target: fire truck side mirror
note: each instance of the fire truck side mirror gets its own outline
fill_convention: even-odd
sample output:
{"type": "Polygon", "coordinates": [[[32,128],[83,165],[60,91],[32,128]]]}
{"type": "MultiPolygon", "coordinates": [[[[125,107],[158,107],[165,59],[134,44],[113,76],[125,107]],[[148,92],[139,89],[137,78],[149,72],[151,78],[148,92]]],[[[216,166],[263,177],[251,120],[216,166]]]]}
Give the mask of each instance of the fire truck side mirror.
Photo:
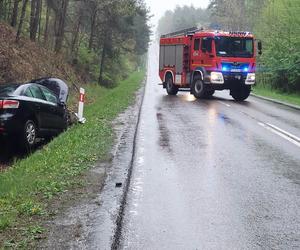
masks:
{"type": "Polygon", "coordinates": [[[262,55],[262,42],[260,41],[258,41],[258,54],[261,55],[262,55]]]}

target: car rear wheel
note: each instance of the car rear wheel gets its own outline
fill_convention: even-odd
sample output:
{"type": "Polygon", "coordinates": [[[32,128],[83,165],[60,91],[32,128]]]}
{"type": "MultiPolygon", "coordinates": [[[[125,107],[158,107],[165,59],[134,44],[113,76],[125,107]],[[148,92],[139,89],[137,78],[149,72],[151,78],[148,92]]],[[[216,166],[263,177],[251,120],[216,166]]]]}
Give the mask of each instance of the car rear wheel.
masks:
{"type": "Polygon", "coordinates": [[[30,150],[35,144],[36,143],[37,129],[35,122],[31,120],[27,120],[24,127],[23,136],[23,146],[26,150],[30,150]]]}

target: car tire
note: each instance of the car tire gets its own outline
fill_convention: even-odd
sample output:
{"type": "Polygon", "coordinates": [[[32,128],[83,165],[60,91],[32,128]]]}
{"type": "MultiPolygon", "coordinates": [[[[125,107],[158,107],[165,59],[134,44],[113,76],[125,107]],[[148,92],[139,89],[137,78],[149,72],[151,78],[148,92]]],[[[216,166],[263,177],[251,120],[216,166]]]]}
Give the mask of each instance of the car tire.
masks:
{"type": "Polygon", "coordinates": [[[200,77],[196,77],[193,81],[192,87],[191,91],[194,96],[198,99],[206,97],[205,96],[205,94],[206,92],[204,83],[200,77]]]}
{"type": "Polygon", "coordinates": [[[168,76],[166,80],[166,90],[168,95],[177,95],[178,91],[178,87],[173,83],[173,78],[169,76],[168,76]]]}
{"type": "Polygon", "coordinates": [[[243,101],[247,99],[249,96],[251,92],[251,87],[247,86],[243,86],[245,87],[242,87],[238,89],[232,90],[231,92],[231,96],[235,99],[233,100],[240,102],[238,101],[243,101]]]}
{"type": "Polygon", "coordinates": [[[27,120],[25,123],[22,138],[22,145],[25,150],[29,150],[29,151],[35,146],[37,135],[37,127],[34,121],[32,120],[27,120]]]}

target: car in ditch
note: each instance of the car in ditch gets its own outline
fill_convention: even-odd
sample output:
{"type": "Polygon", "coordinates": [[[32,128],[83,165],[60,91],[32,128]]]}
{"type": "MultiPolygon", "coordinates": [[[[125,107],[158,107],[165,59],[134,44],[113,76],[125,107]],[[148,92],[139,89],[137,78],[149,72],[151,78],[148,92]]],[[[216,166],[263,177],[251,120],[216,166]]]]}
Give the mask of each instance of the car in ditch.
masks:
{"type": "Polygon", "coordinates": [[[50,138],[60,133],[66,129],[68,125],[66,103],[68,95],[68,88],[66,84],[61,84],[55,85],[63,89],[56,88],[57,92],[52,91],[46,84],[31,83],[19,84],[4,84],[0,85],[0,137],[15,138],[20,144],[20,146],[26,149],[31,149],[35,144],[38,138],[50,138]]]}

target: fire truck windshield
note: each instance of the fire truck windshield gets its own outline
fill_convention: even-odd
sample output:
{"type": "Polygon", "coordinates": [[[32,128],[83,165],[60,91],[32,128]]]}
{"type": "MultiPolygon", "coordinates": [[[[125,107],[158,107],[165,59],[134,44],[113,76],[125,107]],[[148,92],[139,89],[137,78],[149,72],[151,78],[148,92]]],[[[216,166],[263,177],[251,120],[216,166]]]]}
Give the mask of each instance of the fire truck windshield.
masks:
{"type": "Polygon", "coordinates": [[[215,38],[216,52],[217,56],[222,57],[238,57],[249,58],[253,57],[253,40],[252,38],[232,37],[224,37],[220,36],[215,38]]]}

